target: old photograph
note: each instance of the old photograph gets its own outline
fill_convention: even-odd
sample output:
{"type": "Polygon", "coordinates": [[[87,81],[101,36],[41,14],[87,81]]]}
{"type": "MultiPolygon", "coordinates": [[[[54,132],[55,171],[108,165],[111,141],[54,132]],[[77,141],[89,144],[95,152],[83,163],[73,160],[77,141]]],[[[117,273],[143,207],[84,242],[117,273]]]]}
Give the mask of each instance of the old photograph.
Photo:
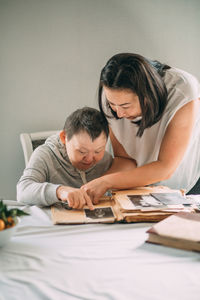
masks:
{"type": "Polygon", "coordinates": [[[151,196],[147,195],[127,195],[127,196],[131,201],[134,206],[139,209],[139,208],[152,207],[160,208],[163,207],[163,204],[159,201],[151,196]]]}
{"type": "Polygon", "coordinates": [[[111,207],[105,207],[101,208],[96,208],[92,211],[88,209],[86,209],[84,210],[87,218],[96,219],[115,218],[114,217],[114,215],[111,207]]]}

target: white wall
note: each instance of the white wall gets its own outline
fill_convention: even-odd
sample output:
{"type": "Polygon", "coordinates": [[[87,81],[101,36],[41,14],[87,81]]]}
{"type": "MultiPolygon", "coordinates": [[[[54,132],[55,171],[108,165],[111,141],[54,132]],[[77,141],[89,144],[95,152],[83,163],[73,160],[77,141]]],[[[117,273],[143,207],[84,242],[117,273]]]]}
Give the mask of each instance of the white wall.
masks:
{"type": "Polygon", "coordinates": [[[77,108],[85,105],[96,106],[96,94],[99,75],[101,69],[109,57],[119,52],[136,52],[153,59],[158,59],[169,64],[186,70],[194,74],[200,79],[200,40],[199,36],[200,22],[200,0],[194,0],[83,0],[0,0],[0,143],[0,198],[15,199],[15,189],[16,183],[22,173],[24,166],[23,156],[19,138],[20,132],[32,132],[42,130],[48,130],[61,128],[67,115],[77,108]]]}

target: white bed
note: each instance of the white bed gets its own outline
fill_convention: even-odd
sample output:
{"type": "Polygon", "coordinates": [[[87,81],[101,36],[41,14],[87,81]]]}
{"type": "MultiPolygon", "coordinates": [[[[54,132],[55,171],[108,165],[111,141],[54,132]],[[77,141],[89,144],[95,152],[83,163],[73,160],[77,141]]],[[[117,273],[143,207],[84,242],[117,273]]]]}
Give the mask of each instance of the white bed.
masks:
{"type": "MultiPolygon", "coordinates": [[[[40,299],[44,300],[48,299],[59,300],[65,299],[116,300],[127,300],[131,299],[140,300],[167,300],[171,299],[184,300],[200,300],[200,254],[187,251],[180,250],[144,243],[147,237],[146,230],[153,224],[112,224],[80,225],[53,225],[50,216],[50,208],[41,209],[35,206],[29,207],[21,206],[20,208],[31,213],[31,216],[22,217],[17,231],[8,245],[0,249],[0,300],[7,300],[40,299]]],[[[4,202],[11,205],[20,205],[13,201],[8,200],[4,202]]]]}

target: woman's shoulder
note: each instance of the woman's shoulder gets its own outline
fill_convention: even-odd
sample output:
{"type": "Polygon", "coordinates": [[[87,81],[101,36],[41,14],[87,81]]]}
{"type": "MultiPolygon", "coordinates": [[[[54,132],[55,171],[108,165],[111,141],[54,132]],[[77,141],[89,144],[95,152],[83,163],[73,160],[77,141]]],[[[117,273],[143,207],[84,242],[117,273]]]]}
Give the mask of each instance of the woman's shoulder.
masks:
{"type": "Polygon", "coordinates": [[[164,77],[164,81],[169,94],[169,92],[173,89],[174,91],[174,89],[185,95],[187,98],[187,96],[192,99],[197,98],[199,97],[200,93],[200,85],[196,77],[188,72],[177,68],[171,68],[167,70],[164,77]]]}
{"type": "Polygon", "coordinates": [[[171,68],[166,70],[164,78],[165,83],[172,82],[176,83],[177,84],[199,84],[199,83],[196,77],[190,73],[181,69],[171,67],[171,68]]]}

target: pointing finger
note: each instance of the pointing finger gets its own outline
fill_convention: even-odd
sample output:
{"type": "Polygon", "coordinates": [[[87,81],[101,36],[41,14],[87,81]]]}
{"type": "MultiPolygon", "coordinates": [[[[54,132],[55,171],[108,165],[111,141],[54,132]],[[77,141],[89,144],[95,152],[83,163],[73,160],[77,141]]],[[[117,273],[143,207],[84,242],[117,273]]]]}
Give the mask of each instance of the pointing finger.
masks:
{"type": "Polygon", "coordinates": [[[86,198],[86,203],[90,210],[94,210],[94,207],[91,199],[86,193],[85,200],[86,198]]]}

